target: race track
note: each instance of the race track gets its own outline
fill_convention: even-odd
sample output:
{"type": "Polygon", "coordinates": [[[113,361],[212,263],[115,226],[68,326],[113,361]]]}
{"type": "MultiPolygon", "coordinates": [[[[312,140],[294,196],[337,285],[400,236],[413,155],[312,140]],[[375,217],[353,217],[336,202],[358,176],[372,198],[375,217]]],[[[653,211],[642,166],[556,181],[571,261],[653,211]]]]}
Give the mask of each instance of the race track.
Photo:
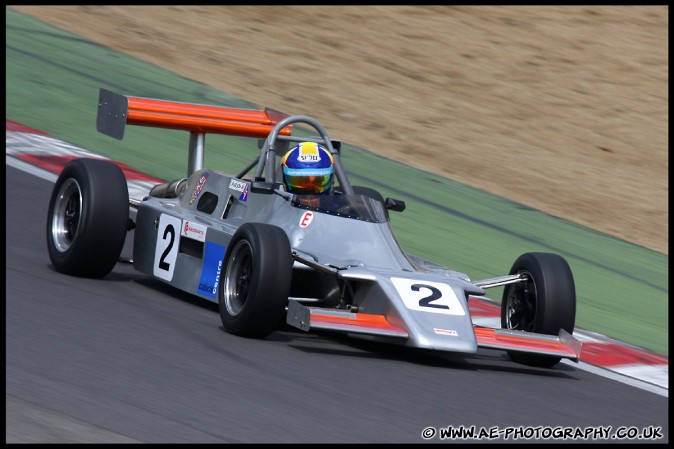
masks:
{"type": "Polygon", "coordinates": [[[508,426],[592,427],[611,426],[613,434],[621,425],[642,430],[660,426],[663,437],[658,443],[668,442],[668,398],[562,364],[552,370],[528,368],[512,363],[499,351],[482,351],[475,355],[438,355],[338,337],[311,335],[283,330],[262,341],[241,338],[224,333],[216,306],[135,273],[130,265],[120,263],[105,280],[78,279],[57,273],[51,268],[45,241],[45,226],[51,183],[6,165],[6,327],[6,442],[281,443],[422,443],[421,431],[427,427],[472,426],[504,429],[508,426]]]}

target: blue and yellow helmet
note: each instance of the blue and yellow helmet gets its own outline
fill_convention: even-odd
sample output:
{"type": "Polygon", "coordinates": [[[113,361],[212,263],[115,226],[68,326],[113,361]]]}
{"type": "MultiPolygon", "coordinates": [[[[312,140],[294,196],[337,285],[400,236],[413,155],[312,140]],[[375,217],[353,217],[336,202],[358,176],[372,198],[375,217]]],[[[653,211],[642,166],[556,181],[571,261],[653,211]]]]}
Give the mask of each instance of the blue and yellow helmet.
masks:
{"type": "Polygon", "coordinates": [[[301,142],[285,154],[281,161],[284,185],[287,191],[297,194],[329,194],[332,186],[334,172],[333,163],[333,157],[325,147],[315,142],[301,142]]]}

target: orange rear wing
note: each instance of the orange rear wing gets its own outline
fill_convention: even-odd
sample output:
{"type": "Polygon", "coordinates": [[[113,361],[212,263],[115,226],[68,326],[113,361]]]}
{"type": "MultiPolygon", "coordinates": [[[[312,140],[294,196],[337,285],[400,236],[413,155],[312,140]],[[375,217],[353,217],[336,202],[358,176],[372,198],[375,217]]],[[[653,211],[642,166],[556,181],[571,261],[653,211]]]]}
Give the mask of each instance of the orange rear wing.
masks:
{"type": "MultiPolygon", "coordinates": [[[[190,131],[188,174],[203,167],[204,137],[206,133],[213,133],[265,139],[271,132],[276,124],[288,115],[268,108],[261,110],[233,108],[177,102],[122,95],[100,88],[97,118],[97,131],[120,140],[123,138],[126,125],[136,125],[190,131]]],[[[279,131],[281,135],[290,135],[292,131],[292,124],[279,131]]]]}

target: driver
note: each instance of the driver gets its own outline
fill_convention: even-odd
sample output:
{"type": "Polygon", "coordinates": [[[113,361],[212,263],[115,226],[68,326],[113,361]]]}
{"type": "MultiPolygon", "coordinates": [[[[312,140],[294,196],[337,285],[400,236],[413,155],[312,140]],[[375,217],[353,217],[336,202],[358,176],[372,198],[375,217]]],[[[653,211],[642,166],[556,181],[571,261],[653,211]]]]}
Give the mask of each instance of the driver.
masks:
{"type": "Polygon", "coordinates": [[[283,175],[283,181],[286,191],[296,194],[309,194],[318,195],[329,194],[332,188],[334,172],[333,157],[325,147],[315,142],[301,142],[286,153],[281,160],[281,164],[283,175]]]}

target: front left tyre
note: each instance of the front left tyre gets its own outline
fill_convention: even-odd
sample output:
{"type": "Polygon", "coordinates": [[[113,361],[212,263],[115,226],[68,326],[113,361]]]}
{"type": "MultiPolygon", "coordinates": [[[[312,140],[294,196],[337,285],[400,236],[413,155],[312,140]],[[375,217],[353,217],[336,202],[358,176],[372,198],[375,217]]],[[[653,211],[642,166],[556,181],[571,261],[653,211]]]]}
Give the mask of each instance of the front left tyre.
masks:
{"type": "MultiPolygon", "coordinates": [[[[525,277],[525,282],[508,285],[504,289],[501,307],[501,328],[557,336],[562,329],[569,334],[573,334],[576,311],[576,296],[574,279],[569,265],[563,257],[549,253],[527,253],[520,256],[513,264],[509,274],[519,274],[525,277]]],[[[560,361],[560,357],[527,353],[514,351],[508,351],[510,358],[515,362],[530,366],[551,368],[560,361]]]]}
{"type": "Polygon", "coordinates": [[[66,165],[55,183],[50,199],[46,232],[48,251],[51,262],[56,271],[66,274],[80,277],[101,278],[109,274],[117,262],[125,241],[129,217],[129,199],[127,183],[122,170],[115,164],[106,160],[81,158],[73,160],[66,165]]]}

